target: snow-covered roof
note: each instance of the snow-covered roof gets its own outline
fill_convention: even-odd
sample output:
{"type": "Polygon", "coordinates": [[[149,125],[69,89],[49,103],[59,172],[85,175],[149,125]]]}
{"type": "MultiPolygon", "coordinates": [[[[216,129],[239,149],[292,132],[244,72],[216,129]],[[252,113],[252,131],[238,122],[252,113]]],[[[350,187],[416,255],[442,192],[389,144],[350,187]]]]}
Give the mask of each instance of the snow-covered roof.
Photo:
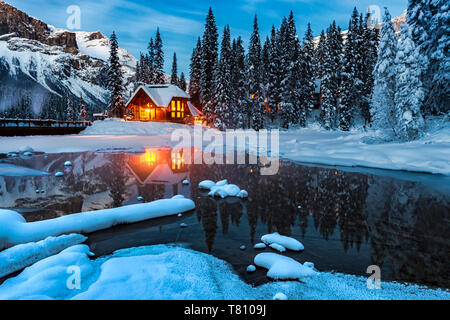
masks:
{"type": "Polygon", "coordinates": [[[201,116],[203,116],[203,113],[199,110],[190,102],[188,102],[188,107],[192,115],[192,116],[196,117],[201,116]]]}
{"type": "Polygon", "coordinates": [[[135,92],[126,105],[126,108],[135,97],[141,89],[147,94],[158,107],[165,107],[165,108],[169,107],[170,102],[175,98],[181,98],[190,99],[190,95],[178,87],[174,85],[170,84],[165,84],[161,85],[140,85],[135,92]]]}

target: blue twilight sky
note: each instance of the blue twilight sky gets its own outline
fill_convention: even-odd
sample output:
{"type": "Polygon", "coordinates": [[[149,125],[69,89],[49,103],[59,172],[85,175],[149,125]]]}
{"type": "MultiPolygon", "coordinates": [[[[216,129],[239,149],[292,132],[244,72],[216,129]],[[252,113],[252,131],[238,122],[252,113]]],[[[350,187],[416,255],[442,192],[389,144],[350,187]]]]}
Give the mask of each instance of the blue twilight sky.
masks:
{"type": "Polygon", "coordinates": [[[213,8],[219,28],[220,35],[226,23],[230,25],[233,36],[241,35],[248,46],[248,40],[251,34],[254,14],[258,14],[262,38],[264,39],[269,33],[272,25],[279,26],[283,16],[287,16],[292,9],[296,18],[299,35],[303,38],[307,23],[311,22],[315,37],[335,19],[343,29],[347,28],[349,19],[354,5],[361,11],[366,11],[370,5],[376,5],[382,9],[387,6],[394,17],[402,14],[407,7],[408,0],[247,0],[193,0],[189,1],[175,0],[50,0],[43,1],[32,0],[5,0],[9,3],[31,15],[59,28],[67,28],[66,22],[69,16],[66,11],[69,6],[76,5],[81,8],[81,31],[100,31],[109,36],[114,29],[118,35],[120,46],[127,49],[137,57],[141,51],[145,51],[149,40],[159,26],[162,34],[166,59],[165,70],[170,73],[173,53],[176,52],[178,57],[179,72],[184,71],[188,78],[190,56],[197,39],[202,33],[205,19],[209,6],[213,8]]]}

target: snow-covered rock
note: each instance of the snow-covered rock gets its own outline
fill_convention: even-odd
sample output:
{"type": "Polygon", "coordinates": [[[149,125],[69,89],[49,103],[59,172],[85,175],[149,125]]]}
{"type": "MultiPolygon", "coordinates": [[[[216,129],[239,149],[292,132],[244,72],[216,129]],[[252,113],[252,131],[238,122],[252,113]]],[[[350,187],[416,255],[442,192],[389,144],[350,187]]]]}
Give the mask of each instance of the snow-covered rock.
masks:
{"type": "Polygon", "coordinates": [[[240,248],[240,250],[244,251],[248,248],[244,245],[242,245],[240,248]]]}
{"type": "Polygon", "coordinates": [[[71,161],[66,161],[64,164],[64,166],[69,167],[73,165],[71,161]]]}
{"type": "Polygon", "coordinates": [[[70,235],[65,235],[58,237],[50,237],[44,240],[34,243],[29,243],[15,246],[0,252],[0,278],[4,277],[10,274],[20,270],[50,256],[57,254],[70,247],[83,243],[87,238],[78,234],[72,234],[70,235]]]}
{"type": "Polygon", "coordinates": [[[281,253],[282,253],[286,252],[286,248],[283,246],[277,243],[273,243],[269,245],[269,247],[281,253]]]}
{"type": "Polygon", "coordinates": [[[264,235],[261,239],[262,242],[268,245],[277,244],[282,246],[287,249],[295,251],[300,251],[304,250],[304,247],[302,243],[295,239],[289,237],[283,236],[278,233],[274,233],[272,234],[264,235]]]}
{"type": "Polygon", "coordinates": [[[216,185],[216,183],[210,180],[206,180],[201,182],[200,181],[199,187],[200,189],[205,190],[212,190],[210,189],[216,185]]]}
{"type": "Polygon", "coordinates": [[[111,209],[79,213],[65,216],[54,219],[36,222],[26,223],[25,219],[17,212],[6,210],[0,210],[0,250],[4,248],[19,244],[43,240],[48,237],[71,233],[89,233],[110,228],[116,225],[134,223],[167,216],[177,215],[181,212],[187,212],[195,209],[195,203],[189,199],[167,199],[156,201],[149,203],[127,206],[111,209]]]}
{"type": "Polygon", "coordinates": [[[249,273],[254,273],[256,271],[256,267],[253,265],[249,265],[246,270],[248,274],[249,273]]]}
{"type": "Polygon", "coordinates": [[[37,176],[49,175],[47,174],[49,173],[41,171],[15,165],[6,163],[0,163],[0,176],[15,177],[37,176]]]}
{"type": "Polygon", "coordinates": [[[265,249],[267,247],[266,244],[262,243],[259,243],[254,245],[254,249],[265,249]]]}
{"type": "Polygon", "coordinates": [[[256,287],[247,284],[231,269],[229,264],[210,255],[175,246],[162,245],[121,250],[108,257],[91,260],[88,246],[79,245],[65,250],[59,254],[43,260],[27,268],[16,277],[6,280],[0,287],[0,300],[34,299],[115,300],[251,300],[273,300],[275,292],[283,293],[291,300],[413,300],[450,300],[450,293],[444,290],[432,289],[417,285],[382,282],[382,290],[368,290],[366,284],[368,278],[334,273],[319,273],[315,276],[303,278],[303,283],[295,282],[272,282],[256,287]],[[80,267],[81,289],[69,290],[66,282],[73,272],[73,266],[80,267]]]}
{"type": "Polygon", "coordinates": [[[273,298],[273,300],[277,300],[282,301],[288,300],[288,297],[283,293],[277,293],[273,298]]]}
{"type": "Polygon", "coordinates": [[[302,280],[303,278],[313,276],[317,274],[315,270],[308,267],[302,264],[291,258],[283,256],[278,254],[272,253],[261,253],[256,256],[254,260],[255,265],[262,267],[268,270],[267,276],[272,279],[277,280],[302,280]]]}
{"type": "Polygon", "coordinates": [[[55,172],[55,177],[63,177],[64,175],[64,173],[62,172],[57,172],[56,174],[55,172]]]}
{"type": "Polygon", "coordinates": [[[189,185],[190,183],[190,181],[189,180],[185,180],[181,183],[184,185],[189,185]]]}

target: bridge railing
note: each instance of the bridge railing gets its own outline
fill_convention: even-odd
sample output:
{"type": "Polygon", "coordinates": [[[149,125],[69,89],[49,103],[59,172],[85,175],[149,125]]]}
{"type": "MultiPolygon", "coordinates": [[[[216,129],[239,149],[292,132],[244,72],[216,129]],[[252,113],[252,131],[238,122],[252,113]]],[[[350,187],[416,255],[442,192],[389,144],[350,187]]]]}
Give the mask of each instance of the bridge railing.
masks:
{"type": "Polygon", "coordinates": [[[45,128],[78,128],[91,126],[93,122],[87,121],[67,121],[49,120],[27,119],[12,119],[0,118],[0,127],[8,127],[13,128],[13,127],[45,128]]]}

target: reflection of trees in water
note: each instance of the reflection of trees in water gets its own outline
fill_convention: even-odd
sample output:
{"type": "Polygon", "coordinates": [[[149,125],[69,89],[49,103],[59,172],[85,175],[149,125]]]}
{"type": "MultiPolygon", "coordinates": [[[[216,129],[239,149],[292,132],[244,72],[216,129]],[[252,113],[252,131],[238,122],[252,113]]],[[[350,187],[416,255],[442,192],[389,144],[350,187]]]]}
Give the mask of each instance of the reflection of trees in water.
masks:
{"type": "Polygon", "coordinates": [[[124,196],[126,188],[126,181],[127,177],[125,173],[125,163],[124,159],[117,157],[112,156],[108,166],[109,174],[105,178],[106,182],[108,186],[109,194],[113,201],[112,205],[114,208],[122,206],[122,205],[125,200],[124,196]]]}
{"type": "Polygon", "coordinates": [[[450,287],[450,279],[447,275],[450,256],[449,227],[450,214],[449,209],[450,205],[447,197],[439,194],[433,194],[421,185],[411,182],[399,182],[392,179],[374,179],[369,188],[369,195],[367,199],[368,223],[371,229],[370,234],[371,255],[372,263],[378,265],[389,272],[389,276],[400,281],[417,282],[426,284],[450,287]]]}
{"type": "Polygon", "coordinates": [[[199,220],[203,225],[205,233],[205,238],[206,242],[209,252],[211,252],[213,247],[214,242],[217,231],[217,219],[218,221],[217,212],[217,206],[216,202],[212,199],[208,198],[203,198],[198,200],[198,206],[197,212],[199,220]]]}
{"type": "Polygon", "coordinates": [[[153,185],[155,184],[142,185],[137,182],[137,187],[139,196],[143,196],[144,202],[150,202],[162,199],[164,198],[165,189],[165,185],[153,185]]]}

